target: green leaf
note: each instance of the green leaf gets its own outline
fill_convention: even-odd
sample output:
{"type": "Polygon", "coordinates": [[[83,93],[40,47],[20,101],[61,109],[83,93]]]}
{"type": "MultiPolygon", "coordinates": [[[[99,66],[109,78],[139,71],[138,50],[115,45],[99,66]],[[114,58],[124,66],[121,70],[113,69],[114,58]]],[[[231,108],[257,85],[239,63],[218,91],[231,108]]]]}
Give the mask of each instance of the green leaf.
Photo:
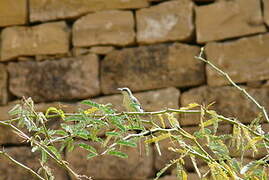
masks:
{"type": "Polygon", "coordinates": [[[108,152],[109,155],[118,156],[116,157],[124,158],[128,158],[128,155],[125,153],[119,151],[113,150],[112,150],[108,152]]]}
{"type": "Polygon", "coordinates": [[[138,146],[136,144],[136,143],[128,141],[121,140],[117,142],[117,144],[125,146],[134,147],[138,146]]]}
{"type": "Polygon", "coordinates": [[[83,143],[79,143],[78,145],[82,148],[93,153],[97,154],[97,150],[93,147],[87,144],[83,143]]]}
{"type": "Polygon", "coordinates": [[[85,129],[81,129],[83,130],[80,130],[76,132],[75,131],[75,135],[82,138],[86,140],[88,139],[90,133],[86,130],[85,129]]]}
{"type": "Polygon", "coordinates": [[[99,109],[100,105],[100,104],[94,102],[89,100],[84,100],[80,103],[82,104],[89,105],[87,106],[95,107],[99,109]]]}
{"type": "Polygon", "coordinates": [[[48,146],[48,149],[55,155],[57,159],[62,159],[61,156],[61,155],[58,151],[54,146],[48,146]]]}
{"type": "Polygon", "coordinates": [[[61,126],[64,130],[72,134],[73,132],[72,126],[71,125],[63,124],[62,122],[61,126]]]}
{"type": "Polygon", "coordinates": [[[47,158],[47,153],[46,152],[42,150],[41,153],[41,160],[43,163],[47,162],[48,156],[47,158]]]}
{"type": "Polygon", "coordinates": [[[106,136],[119,136],[120,134],[121,133],[115,132],[106,132],[106,136]]]}
{"type": "Polygon", "coordinates": [[[55,134],[65,136],[69,134],[63,130],[55,130],[55,134]]]}
{"type": "Polygon", "coordinates": [[[87,155],[87,159],[90,159],[98,155],[97,153],[90,153],[87,155]]]}

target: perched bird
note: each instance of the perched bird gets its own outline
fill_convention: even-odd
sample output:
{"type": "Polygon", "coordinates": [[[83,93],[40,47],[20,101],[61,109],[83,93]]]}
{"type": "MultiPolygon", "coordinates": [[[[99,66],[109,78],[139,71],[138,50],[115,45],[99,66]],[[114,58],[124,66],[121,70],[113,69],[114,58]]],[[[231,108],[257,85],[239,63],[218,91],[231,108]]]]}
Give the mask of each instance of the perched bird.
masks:
{"type": "Polygon", "coordinates": [[[137,99],[136,96],[135,98],[129,88],[125,87],[123,88],[118,88],[118,90],[120,90],[123,95],[123,105],[129,113],[130,112],[144,112],[144,111],[141,106],[141,105],[137,99]]]}

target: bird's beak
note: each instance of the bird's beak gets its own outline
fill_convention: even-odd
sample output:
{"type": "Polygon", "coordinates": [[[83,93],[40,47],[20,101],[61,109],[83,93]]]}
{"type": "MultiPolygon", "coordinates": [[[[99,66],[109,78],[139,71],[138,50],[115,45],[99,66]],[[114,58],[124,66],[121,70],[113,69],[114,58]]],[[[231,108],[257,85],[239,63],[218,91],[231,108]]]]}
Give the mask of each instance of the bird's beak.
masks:
{"type": "Polygon", "coordinates": [[[117,90],[122,91],[122,88],[117,88],[117,90]]]}

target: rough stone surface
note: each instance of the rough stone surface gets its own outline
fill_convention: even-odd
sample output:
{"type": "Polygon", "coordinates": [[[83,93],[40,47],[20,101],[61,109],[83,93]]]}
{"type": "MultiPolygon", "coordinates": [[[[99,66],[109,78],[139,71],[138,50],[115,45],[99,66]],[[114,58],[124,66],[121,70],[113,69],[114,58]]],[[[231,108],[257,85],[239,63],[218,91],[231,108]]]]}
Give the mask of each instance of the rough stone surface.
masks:
{"type": "Polygon", "coordinates": [[[200,6],[196,7],[196,26],[197,30],[196,33],[197,37],[197,41],[200,43],[217,40],[222,40],[226,38],[230,38],[242,36],[256,33],[265,32],[266,29],[263,23],[263,17],[262,17],[260,1],[254,0],[235,0],[233,1],[219,1],[215,3],[204,6],[200,6]]]}
{"type": "Polygon", "coordinates": [[[73,28],[73,42],[74,46],[82,47],[96,45],[121,45],[121,46],[130,44],[134,43],[135,38],[134,25],[134,18],[132,12],[127,11],[110,10],[112,11],[106,11],[98,12],[84,16],[79,19],[74,23],[73,28]]]}
{"type": "MultiPolygon", "coordinates": [[[[180,91],[175,88],[171,87],[172,88],[167,88],[163,89],[144,92],[136,93],[133,94],[139,101],[145,111],[155,111],[167,108],[178,108],[179,101],[180,91]]],[[[119,110],[120,111],[126,111],[126,109],[122,106],[122,102],[123,98],[121,94],[119,95],[113,95],[96,98],[90,99],[93,101],[98,103],[103,104],[111,103],[115,109],[119,110]]]]}
{"type": "Polygon", "coordinates": [[[72,18],[80,16],[89,12],[99,11],[111,9],[133,9],[147,7],[149,4],[147,0],[91,0],[75,0],[77,1],[69,0],[30,0],[30,22],[41,21],[45,21],[59,19],[68,18],[72,18]]]}
{"type": "MultiPolygon", "coordinates": [[[[4,157],[5,156],[0,156],[0,171],[1,177],[0,175],[0,180],[9,180],[14,179],[25,180],[34,179],[34,177],[28,172],[24,169],[20,167],[4,157]]],[[[36,171],[40,168],[40,164],[38,160],[40,157],[40,155],[36,153],[32,153],[29,147],[14,147],[12,148],[5,148],[5,151],[11,156],[18,161],[26,165],[36,171]]],[[[67,175],[63,169],[60,169],[57,165],[53,163],[49,163],[49,165],[55,177],[55,179],[64,180],[68,179],[67,175]]]]}
{"type": "Polygon", "coordinates": [[[160,45],[143,46],[136,48],[126,48],[122,50],[115,50],[108,54],[102,62],[101,69],[101,83],[102,90],[105,94],[114,93],[118,87],[128,87],[134,91],[154,89],[173,86],[178,87],[184,87],[202,84],[205,80],[204,73],[204,64],[193,57],[199,53],[199,47],[176,43],[171,45],[162,44],[160,45]]]}
{"type": "MultiPolygon", "coordinates": [[[[251,81],[256,81],[269,79],[269,69],[264,67],[269,67],[269,52],[267,47],[269,46],[269,34],[259,35],[247,38],[242,38],[238,40],[230,42],[218,43],[209,43],[206,45],[205,52],[208,59],[214,64],[222,70],[230,75],[231,78],[234,82],[239,83],[251,81]]],[[[227,79],[218,74],[214,69],[207,65],[206,69],[207,71],[207,81],[210,86],[218,86],[222,85],[229,84],[227,79]]]]}
{"type": "Polygon", "coordinates": [[[183,40],[188,40],[192,37],[194,28],[193,21],[193,5],[192,1],[188,0],[181,0],[179,1],[171,1],[162,3],[156,6],[153,6],[149,8],[138,10],[136,15],[137,21],[137,41],[140,43],[155,43],[168,41],[183,40]]]}
{"type": "Polygon", "coordinates": [[[25,24],[27,21],[27,0],[15,0],[17,1],[9,0],[1,0],[0,3],[0,27],[14,25],[25,24]]]}
{"type": "MultiPolygon", "coordinates": [[[[117,179],[145,179],[148,177],[153,175],[153,162],[152,149],[149,149],[150,152],[148,156],[145,155],[145,150],[143,146],[142,148],[141,155],[139,152],[139,148],[128,148],[122,147],[120,151],[127,153],[129,157],[125,159],[120,158],[106,155],[102,156],[98,156],[87,160],[86,157],[88,153],[86,150],[77,148],[72,153],[67,153],[67,160],[73,167],[78,173],[83,174],[90,176],[94,179],[112,179],[110,180],[117,179]]],[[[99,153],[102,152],[101,148],[94,143],[89,144],[96,148],[99,153]]]]}
{"type": "Polygon", "coordinates": [[[89,52],[90,51],[92,53],[103,55],[105,55],[114,50],[115,48],[112,46],[97,46],[90,48],[89,52]]]}
{"type": "Polygon", "coordinates": [[[5,28],[2,32],[1,39],[2,37],[1,50],[1,60],[3,61],[13,59],[19,56],[30,56],[46,54],[63,54],[68,52],[69,48],[69,31],[65,22],[52,22],[54,23],[49,23],[38,25],[31,27],[24,27],[18,26],[5,28]]]}
{"type": "Polygon", "coordinates": [[[269,25],[269,0],[263,0],[263,6],[264,10],[263,8],[264,16],[264,20],[268,27],[269,25]]]}
{"type": "Polygon", "coordinates": [[[5,65],[1,64],[0,64],[0,105],[3,105],[7,103],[8,101],[8,75],[5,65]]]}
{"type": "Polygon", "coordinates": [[[51,61],[35,62],[31,61],[29,62],[9,63],[8,68],[10,76],[10,85],[9,83],[10,90],[13,94],[19,97],[26,96],[32,97],[35,102],[46,101],[61,100],[76,99],[80,99],[98,95],[100,91],[99,85],[98,74],[98,59],[96,55],[91,54],[86,56],[81,56],[73,58],[65,58],[58,60],[51,61]]]}
{"type": "MultiPolygon", "coordinates": [[[[215,102],[212,107],[217,113],[227,117],[236,117],[240,121],[244,123],[248,123],[258,116],[259,111],[256,106],[239,91],[233,87],[228,86],[224,87],[211,87],[203,86],[201,87],[192,89],[186,92],[181,95],[181,105],[184,106],[194,102],[207,105],[213,102],[215,102]]],[[[269,108],[269,95],[268,97],[269,92],[269,88],[253,89],[247,88],[246,90],[260,103],[267,109],[269,108]]],[[[187,114],[179,120],[182,125],[195,125],[199,124],[200,120],[198,115],[193,115],[187,114]]]]}

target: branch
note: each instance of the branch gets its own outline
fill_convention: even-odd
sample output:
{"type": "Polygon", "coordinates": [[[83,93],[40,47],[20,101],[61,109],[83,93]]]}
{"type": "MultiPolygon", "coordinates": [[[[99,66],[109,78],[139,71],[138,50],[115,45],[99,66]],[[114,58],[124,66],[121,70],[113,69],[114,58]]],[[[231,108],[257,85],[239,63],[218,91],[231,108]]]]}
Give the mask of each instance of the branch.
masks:
{"type": "Polygon", "coordinates": [[[247,91],[239,86],[232,80],[228,74],[224,72],[216,66],[213,64],[208,60],[202,57],[204,53],[204,49],[202,46],[199,56],[195,56],[195,58],[204,62],[209,65],[215,70],[227,79],[230,83],[231,84],[240,91],[248,98],[262,111],[264,116],[267,121],[268,122],[269,122],[269,118],[264,106],[260,105],[247,91]]]}
{"type": "Polygon", "coordinates": [[[4,156],[17,165],[27,170],[28,171],[34,176],[39,179],[44,180],[46,179],[43,178],[33,170],[27,166],[19,162],[10,156],[10,155],[3,151],[0,151],[0,155],[3,155],[4,156]]]}

